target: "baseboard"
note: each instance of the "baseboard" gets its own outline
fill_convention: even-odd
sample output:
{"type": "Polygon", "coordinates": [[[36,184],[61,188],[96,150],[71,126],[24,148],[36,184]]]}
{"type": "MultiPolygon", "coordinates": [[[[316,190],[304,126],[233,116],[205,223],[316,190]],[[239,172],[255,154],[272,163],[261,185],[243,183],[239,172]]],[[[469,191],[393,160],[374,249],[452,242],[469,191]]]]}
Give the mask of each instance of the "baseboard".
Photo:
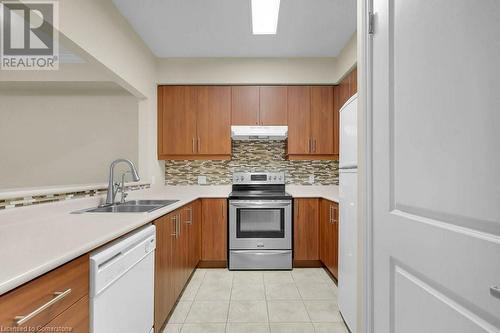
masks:
{"type": "Polygon", "coordinates": [[[323,267],[323,266],[320,260],[294,260],[293,263],[293,267],[296,268],[319,268],[323,267]]]}
{"type": "Polygon", "coordinates": [[[227,261],[225,260],[223,261],[201,261],[199,262],[197,267],[200,268],[227,268],[227,261]]]}

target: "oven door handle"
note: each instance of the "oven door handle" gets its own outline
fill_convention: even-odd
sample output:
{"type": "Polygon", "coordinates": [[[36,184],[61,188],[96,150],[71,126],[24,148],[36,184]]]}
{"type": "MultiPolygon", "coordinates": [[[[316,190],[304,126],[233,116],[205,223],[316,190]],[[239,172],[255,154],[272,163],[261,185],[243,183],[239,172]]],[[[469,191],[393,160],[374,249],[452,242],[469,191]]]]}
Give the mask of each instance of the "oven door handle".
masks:
{"type": "Polygon", "coordinates": [[[256,207],[261,208],[265,208],[286,207],[291,205],[290,201],[285,203],[273,202],[254,202],[238,203],[232,202],[231,201],[230,206],[238,207],[251,208],[256,207]]]}
{"type": "Polygon", "coordinates": [[[261,252],[257,252],[254,250],[232,250],[229,252],[237,254],[252,254],[262,256],[280,254],[288,254],[292,251],[290,250],[266,250],[261,252]]]}

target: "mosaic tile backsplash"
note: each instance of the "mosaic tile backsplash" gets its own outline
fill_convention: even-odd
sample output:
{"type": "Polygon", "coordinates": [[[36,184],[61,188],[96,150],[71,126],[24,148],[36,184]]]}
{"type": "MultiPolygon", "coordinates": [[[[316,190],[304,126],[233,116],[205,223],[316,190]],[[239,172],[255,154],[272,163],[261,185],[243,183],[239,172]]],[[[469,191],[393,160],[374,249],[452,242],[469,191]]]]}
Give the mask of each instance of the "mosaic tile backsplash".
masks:
{"type": "MultiPolygon", "coordinates": [[[[90,190],[81,191],[75,192],[65,192],[43,195],[24,197],[5,199],[0,200],[0,210],[19,207],[42,204],[73,199],[92,197],[100,195],[103,195],[107,193],[107,187],[100,187],[90,190]]],[[[142,184],[138,185],[130,185],[125,187],[127,191],[131,191],[145,189],[150,188],[150,184],[142,184]]]]}
{"type": "Polygon", "coordinates": [[[297,161],[286,160],[286,141],[232,141],[232,159],[227,161],[205,160],[197,160],[165,161],[165,185],[198,185],[198,176],[206,176],[208,185],[219,185],[232,184],[232,172],[275,171],[285,171],[286,184],[307,185],[338,185],[338,161],[313,160],[297,161]],[[309,175],[314,175],[314,184],[309,184],[309,175]]]}

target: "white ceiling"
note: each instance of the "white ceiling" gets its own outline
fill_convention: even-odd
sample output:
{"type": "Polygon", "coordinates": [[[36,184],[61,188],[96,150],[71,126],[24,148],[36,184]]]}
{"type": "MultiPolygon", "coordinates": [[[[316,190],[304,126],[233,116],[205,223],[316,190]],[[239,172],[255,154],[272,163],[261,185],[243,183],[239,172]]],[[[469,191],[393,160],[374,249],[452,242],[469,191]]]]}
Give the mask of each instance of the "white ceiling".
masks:
{"type": "Polygon", "coordinates": [[[281,0],[277,33],[276,35],[252,35],[250,0],[113,0],[116,6],[157,57],[331,57],[337,56],[356,29],[356,0],[281,0]]]}

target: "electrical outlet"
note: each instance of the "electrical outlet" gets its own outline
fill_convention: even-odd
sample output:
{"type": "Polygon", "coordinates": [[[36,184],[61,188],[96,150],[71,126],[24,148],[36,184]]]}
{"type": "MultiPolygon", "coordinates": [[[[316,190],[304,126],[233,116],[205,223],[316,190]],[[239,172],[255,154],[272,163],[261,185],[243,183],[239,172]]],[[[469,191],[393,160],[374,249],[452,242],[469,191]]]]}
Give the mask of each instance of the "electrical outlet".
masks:
{"type": "Polygon", "coordinates": [[[205,185],[207,182],[206,176],[199,176],[197,177],[198,181],[198,184],[201,185],[205,185]]]}
{"type": "Polygon", "coordinates": [[[310,175],[309,176],[308,182],[311,184],[313,184],[315,181],[315,176],[312,174],[310,175]]]}

